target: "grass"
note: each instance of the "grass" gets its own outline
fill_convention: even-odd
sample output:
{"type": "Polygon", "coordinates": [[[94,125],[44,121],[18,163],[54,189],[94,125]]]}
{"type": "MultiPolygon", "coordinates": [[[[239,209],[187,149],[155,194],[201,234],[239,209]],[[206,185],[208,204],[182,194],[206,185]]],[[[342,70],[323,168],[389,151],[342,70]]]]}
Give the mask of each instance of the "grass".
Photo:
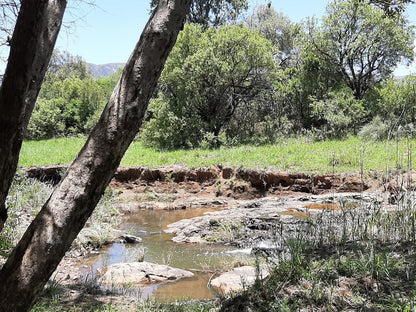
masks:
{"type": "Polygon", "coordinates": [[[75,157],[85,142],[85,138],[60,138],[58,139],[54,139],[38,141],[25,141],[23,144],[20,156],[19,165],[23,167],[54,164],[69,164],[75,157]]]}
{"type": "Polygon", "coordinates": [[[224,312],[239,311],[262,311],[266,312],[281,311],[416,311],[416,257],[415,200],[413,192],[409,192],[393,211],[386,211],[377,205],[372,203],[358,208],[338,211],[325,210],[315,218],[308,218],[294,233],[284,229],[276,236],[276,251],[267,257],[273,272],[269,279],[257,282],[254,286],[244,291],[223,299],[220,311],[224,312]]]}
{"type": "Polygon", "coordinates": [[[182,302],[163,304],[148,300],[140,300],[135,305],[135,307],[120,307],[111,303],[107,304],[100,304],[89,307],[63,307],[57,302],[48,301],[39,303],[30,311],[33,312],[128,312],[126,311],[135,312],[192,312],[206,312],[217,311],[217,307],[215,303],[209,302],[204,303],[200,301],[190,302],[182,302]]]}
{"type": "MultiPolygon", "coordinates": [[[[18,172],[15,177],[8,195],[6,202],[9,211],[9,216],[4,228],[0,236],[0,267],[3,260],[8,257],[11,251],[20,239],[28,226],[38,213],[52,192],[53,186],[49,184],[41,182],[35,179],[28,178],[24,173],[18,172]]],[[[90,217],[85,228],[79,233],[72,246],[80,252],[85,252],[92,248],[100,248],[105,242],[114,240],[114,233],[113,229],[121,222],[121,214],[116,207],[117,200],[110,188],[108,188],[90,217]]]]}
{"type": "MultiPolygon", "coordinates": [[[[409,142],[403,140],[398,143],[394,142],[367,142],[355,137],[344,140],[336,141],[335,140],[316,142],[303,138],[285,140],[273,145],[228,147],[222,147],[218,149],[202,149],[163,151],[145,147],[138,141],[132,143],[122,161],[121,166],[140,166],[157,167],[175,164],[180,164],[190,167],[204,167],[219,164],[226,166],[241,166],[246,168],[261,169],[265,168],[282,171],[312,173],[347,172],[357,171],[362,165],[366,171],[374,170],[379,171],[386,171],[386,169],[406,169],[408,149],[415,145],[416,139],[409,142]]],[[[53,164],[69,164],[77,154],[86,139],[80,138],[63,138],[40,141],[27,141],[23,143],[19,165],[23,167],[53,164]]]]}

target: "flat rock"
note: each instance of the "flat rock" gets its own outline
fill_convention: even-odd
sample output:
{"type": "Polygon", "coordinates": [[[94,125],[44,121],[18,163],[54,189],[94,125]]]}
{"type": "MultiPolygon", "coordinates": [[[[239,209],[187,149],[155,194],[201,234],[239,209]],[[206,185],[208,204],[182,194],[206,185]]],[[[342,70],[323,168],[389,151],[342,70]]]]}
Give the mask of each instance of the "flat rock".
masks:
{"type": "Polygon", "coordinates": [[[341,215],[341,203],[352,203],[363,207],[367,204],[372,204],[376,198],[380,198],[380,193],[342,193],[307,196],[294,196],[282,198],[274,197],[268,197],[247,201],[239,201],[236,207],[227,207],[221,210],[206,213],[202,216],[182,220],[169,224],[165,232],[175,234],[173,241],[179,243],[227,243],[242,247],[251,245],[250,240],[262,240],[269,239],[271,235],[275,235],[276,227],[284,226],[286,233],[297,230],[305,221],[308,217],[319,214],[324,210],[338,210],[341,215]]]}
{"type": "Polygon", "coordinates": [[[155,264],[147,262],[133,262],[131,263],[119,263],[110,265],[102,269],[105,273],[98,279],[98,283],[105,286],[120,287],[124,285],[135,284],[138,286],[165,282],[169,280],[177,280],[186,277],[192,277],[194,273],[184,270],[170,267],[166,265],[155,264]]]}
{"type": "Polygon", "coordinates": [[[252,266],[243,266],[241,267],[235,268],[230,271],[225,273],[211,281],[211,286],[219,290],[224,293],[228,293],[232,291],[239,291],[252,285],[253,285],[257,277],[258,278],[263,279],[269,275],[268,271],[262,268],[259,273],[256,268],[252,266]]]}

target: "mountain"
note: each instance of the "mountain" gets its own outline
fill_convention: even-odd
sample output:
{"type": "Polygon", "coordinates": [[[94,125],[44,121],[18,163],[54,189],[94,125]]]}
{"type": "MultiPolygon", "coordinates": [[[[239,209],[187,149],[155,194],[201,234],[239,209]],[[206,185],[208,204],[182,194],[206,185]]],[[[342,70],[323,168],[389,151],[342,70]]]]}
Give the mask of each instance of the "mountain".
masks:
{"type": "Polygon", "coordinates": [[[126,63],[112,63],[96,65],[96,64],[87,63],[87,66],[90,70],[93,76],[97,78],[98,77],[105,77],[110,75],[118,71],[118,69],[124,67],[126,63]]]}

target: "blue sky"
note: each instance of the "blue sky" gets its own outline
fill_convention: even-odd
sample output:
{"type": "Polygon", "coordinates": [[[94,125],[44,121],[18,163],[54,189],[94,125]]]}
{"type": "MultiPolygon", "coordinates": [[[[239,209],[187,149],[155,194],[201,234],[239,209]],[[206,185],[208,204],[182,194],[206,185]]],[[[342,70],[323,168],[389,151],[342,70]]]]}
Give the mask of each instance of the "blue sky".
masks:
{"type": "MultiPolygon", "coordinates": [[[[70,1],[66,12],[64,25],[61,30],[56,47],[61,50],[65,50],[74,55],[79,55],[87,62],[98,64],[126,62],[140,36],[141,32],[149,17],[149,6],[150,0],[95,0],[96,6],[94,7],[83,5],[81,1],[70,1]]],[[[295,22],[299,22],[307,17],[315,16],[319,18],[324,14],[328,0],[273,0],[272,4],[275,9],[282,12],[295,22]]],[[[416,74],[416,65],[414,64],[409,68],[402,66],[396,71],[396,75],[403,75],[411,72],[416,74]]],[[[416,24],[416,4],[409,6],[407,13],[409,18],[412,23],[416,24]]],[[[250,6],[247,15],[252,11],[256,4],[266,4],[268,0],[249,0],[250,6]]],[[[0,73],[4,70],[5,64],[0,61],[0,73]]]]}
{"type": "MultiPolygon", "coordinates": [[[[57,48],[68,51],[72,54],[81,56],[87,62],[98,64],[121,62],[126,62],[149,16],[149,0],[125,0],[121,1],[111,0],[96,0],[96,7],[90,7],[86,6],[74,7],[74,2],[67,12],[65,25],[70,27],[63,27],[57,43],[57,48]],[[75,27],[70,23],[75,21],[75,27]]],[[[273,0],[272,4],[275,9],[282,12],[295,22],[299,22],[308,17],[315,16],[319,18],[324,14],[328,0],[273,0]]],[[[408,73],[416,73],[416,65],[412,63],[410,67],[401,66],[394,74],[398,75],[404,75],[408,73]]],[[[416,24],[416,5],[410,5],[407,14],[411,22],[416,24]]],[[[250,6],[248,14],[252,11],[256,4],[266,4],[268,0],[250,0],[250,6]]]]}
{"type": "MultiPolygon", "coordinates": [[[[85,61],[97,64],[101,64],[115,62],[125,62],[130,54],[149,16],[149,0],[123,0],[121,5],[121,1],[111,0],[96,0],[96,8],[86,7],[72,7],[68,11],[74,14],[67,14],[66,21],[76,21],[76,27],[67,33],[64,28],[60,35],[57,45],[59,49],[69,51],[71,54],[80,55],[85,61]]],[[[315,15],[319,17],[324,13],[325,7],[328,1],[318,0],[273,0],[272,5],[278,11],[282,11],[293,21],[298,22],[309,16],[315,15]]],[[[248,14],[256,4],[266,4],[267,0],[250,0],[250,8],[248,14]]]]}

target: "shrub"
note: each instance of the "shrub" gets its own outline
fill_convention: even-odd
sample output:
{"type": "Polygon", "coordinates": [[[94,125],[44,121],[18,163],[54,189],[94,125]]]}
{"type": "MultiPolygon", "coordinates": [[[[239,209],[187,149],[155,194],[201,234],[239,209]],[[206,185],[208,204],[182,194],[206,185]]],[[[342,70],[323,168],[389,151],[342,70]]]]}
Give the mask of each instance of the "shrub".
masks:
{"type": "Polygon", "coordinates": [[[37,104],[30,120],[27,130],[26,137],[29,139],[43,139],[50,138],[62,135],[65,129],[65,124],[62,118],[61,113],[62,99],[50,100],[42,99],[38,99],[37,104]]]}
{"type": "Polygon", "coordinates": [[[181,116],[180,113],[172,111],[167,99],[162,94],[159,97],[151,101],[149,105],[149,110],[150,114],[153,114],[153,118],[148,121],[145,126],[141,136],[145,145],[170,149],[183,147],[187,148],[198,147],[203,137],[203,132],[201,128],[201,120],[195,116],[181,116]]]}
{"type": "Polygon", "coordinates": [[[274,57],[272,43],[254,31],[242,26],[231,25],[203,30],[200,26],[186,25],[184,30],[180,33],[178,40],[167,61],[160,80],[160,92],[157,99],[153,101],[149,109],[153,114],[152,119],[146,124],[143,136],[147,144],[166,148],[199,146],[204,139],[204,145],[217,146],[220,142],[219,136],[231,119],[239,105],[255,99],[261,90],[269,89],[275,69],[274,57]]]}
{"type": "Polygon", "coordinates": [[[373,141],[386,139],[388,137],[389,131],[390,128],[388,124],[383,121],[380,117],[381,116],[375,116],[372,121],[363,126],[359,132],[358,135],[364,139],[373,141]]]}
{"type": "Polygon", "coordinates": [[[311,104],[312,110],[312,114],[317,120],[318,127],[327,138],[340,138],[352,133],[356,133],[366,113],[363,105],[363,101],[355,99],[351,91],[347,89],[328,93],[324,98],[319,100],[313,98],[311,104]]]}

